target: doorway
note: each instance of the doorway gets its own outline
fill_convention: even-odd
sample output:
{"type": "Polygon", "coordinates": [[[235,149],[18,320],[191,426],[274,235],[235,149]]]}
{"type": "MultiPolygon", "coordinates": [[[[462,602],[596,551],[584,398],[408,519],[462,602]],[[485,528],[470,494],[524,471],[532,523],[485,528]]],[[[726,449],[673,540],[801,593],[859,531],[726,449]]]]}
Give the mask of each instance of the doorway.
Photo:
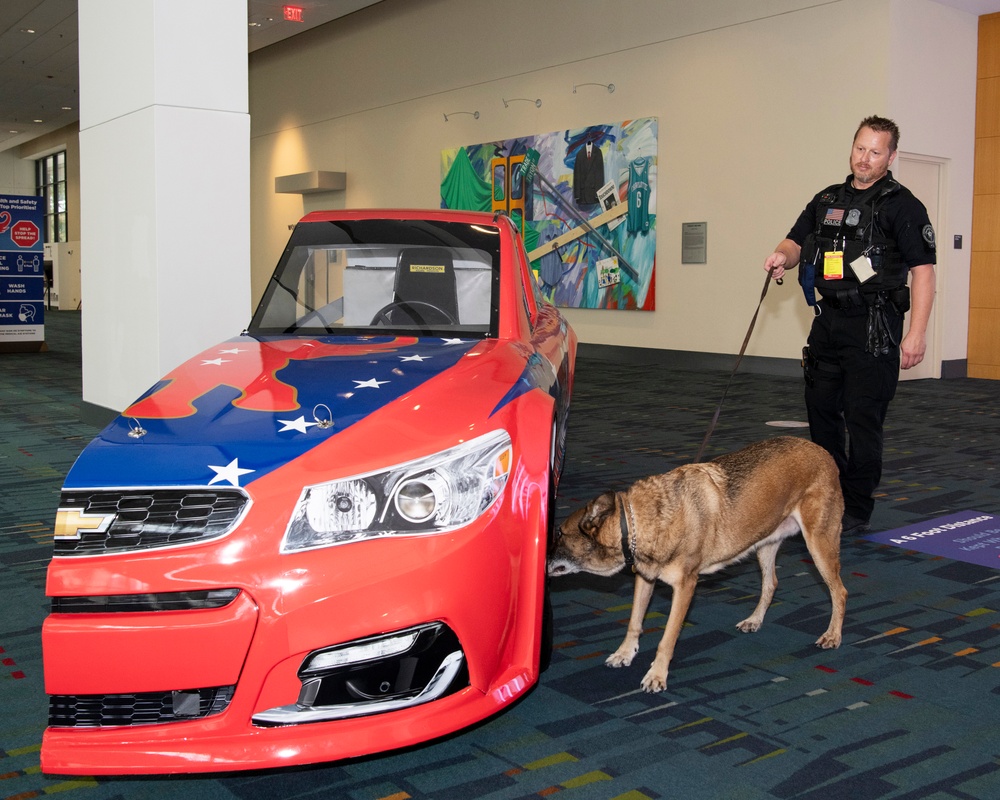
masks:
{"type": "MultiPolygon", "coordinates": [[[[944,165],[944,159],[900,152],[893,166],[893,175],[924,204],[936,235],[943,229],[939,203],[944,165]]],[[[937,284],[935,301],[927,327],[925,356],[921,363],[911,369],[900,371],[900,380],[910,380],[941,377],[941,362],[937,329],[937,323],[944,272],[940,260],[942,253],[940,246],[938,250],[937,284]]],[[[907,316],[903,334],[909,329],[909,316],[907,316]]]]}

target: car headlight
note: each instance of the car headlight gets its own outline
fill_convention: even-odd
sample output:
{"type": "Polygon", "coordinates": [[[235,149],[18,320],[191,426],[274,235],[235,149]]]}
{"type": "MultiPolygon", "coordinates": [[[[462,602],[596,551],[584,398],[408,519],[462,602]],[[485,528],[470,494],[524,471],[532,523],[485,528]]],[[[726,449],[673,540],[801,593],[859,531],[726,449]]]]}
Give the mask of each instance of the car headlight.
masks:
{"type": "Polygon", "coordinates": [[[511,466],[512,456],[511,438],[505,430],[498,430],[433,455],[384,470],[306,487],[300,496],[281,545],[282,553],[342,544],[393,535],[420,535],[446,532],[468,524],[488,509],[504,489],[511,466]]]}

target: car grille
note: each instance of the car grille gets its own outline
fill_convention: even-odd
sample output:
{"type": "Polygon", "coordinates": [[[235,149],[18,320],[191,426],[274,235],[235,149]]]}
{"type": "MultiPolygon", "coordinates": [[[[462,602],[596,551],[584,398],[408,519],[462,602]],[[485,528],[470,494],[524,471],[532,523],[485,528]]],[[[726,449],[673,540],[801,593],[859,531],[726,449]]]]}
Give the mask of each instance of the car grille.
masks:
{"type": "Polygon", "coordinates": [[[60,514],[78,512],[98,518],[103,516],[113,521],[102,530],[79,528],[73,537],[56,535],[54,553],[59,556],[79,556],[158,548],[206,540],[222,536],[234,527],[250,499],[237,489],[164,489],[130,490],[63,490],[60,500],[60,514]]]}
{"type": "Polygon", "coordinates": [[[225,710],[232,698],[236,686],[225,686],[182,691],[104,695],[53,695],[49,697],[49,727],[94,727],[150,725],[191,720],[215,715],[225,710]]]}

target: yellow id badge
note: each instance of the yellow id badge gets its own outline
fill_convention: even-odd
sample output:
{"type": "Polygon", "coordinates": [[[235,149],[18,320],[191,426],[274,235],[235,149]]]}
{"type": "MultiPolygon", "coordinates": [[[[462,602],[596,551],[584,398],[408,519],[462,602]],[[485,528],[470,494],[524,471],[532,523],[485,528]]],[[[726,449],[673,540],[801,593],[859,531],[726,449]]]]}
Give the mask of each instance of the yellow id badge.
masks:
{"type": "Polygon", "coordinates": [[[843,279],[843,251],[827,251],[824,253],[823,274],[824,278],[828,280],[836,280],[843,279]]]}

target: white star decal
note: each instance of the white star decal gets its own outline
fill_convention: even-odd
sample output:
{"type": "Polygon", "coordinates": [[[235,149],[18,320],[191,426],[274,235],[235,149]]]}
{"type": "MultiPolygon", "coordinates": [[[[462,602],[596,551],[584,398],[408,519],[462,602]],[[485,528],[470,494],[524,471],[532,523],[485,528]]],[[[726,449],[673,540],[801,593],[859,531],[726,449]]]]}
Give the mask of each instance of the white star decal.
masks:
{"type": "Polygon", "coordinates": [[[380,388],[381,384],[387,383],[390,381],[379,381],[373,378],[366,381],[353,380],[356,385],[355,389],[366,388],[380,388]]]}
{"type": "Polygon", "coordinates": [[[239,478],[243,475],[254,472],[256,470],[240,468],[238,464],[238,458],[234,458],[229,464],[223,467],[219,466],[208,465],[210,469],[215,471],[216,475],[213,479],[209,481],[208,485],[212,485],[218,482],[227,481],[233,486],[239,487],[239,478]]]}
{"type": "Polygon", "coordinates": [[[447,338],[442,340],[444,345],[462,344],[464,340],[460,338],[455,338],[447,339],[447,338]]]}
{"type": "Polygon", "coordinates": [[[220,358],[209,360],[203,360],[201,365],[220,365],[220,366],[224,363],[228,363],[229,360],[225,360],[220,358]]]}
{"type": "Polygon", "coordinates": [[[241,349],[237,348],[230,349],[224,349],[219,351],[220,354],[238,354],[245,351],[241,349]]]}
{"type": "Polygon", "coordinates": [[[400,357],[401,361],[414,361],[421,362],[428,359],[427,357],[417,354],[419,355],[403,356],[400,357]]]}
{"type": "Polygon", "coordinates": [[[302,433],[306,433],[308,428],[320,424],[316,422],[307,422],[303,415],[294,420],[285,420],[279,419],[278,422],[282,423],[283,427],[279,428],[279,432],[294,430],[302,433]]]}

